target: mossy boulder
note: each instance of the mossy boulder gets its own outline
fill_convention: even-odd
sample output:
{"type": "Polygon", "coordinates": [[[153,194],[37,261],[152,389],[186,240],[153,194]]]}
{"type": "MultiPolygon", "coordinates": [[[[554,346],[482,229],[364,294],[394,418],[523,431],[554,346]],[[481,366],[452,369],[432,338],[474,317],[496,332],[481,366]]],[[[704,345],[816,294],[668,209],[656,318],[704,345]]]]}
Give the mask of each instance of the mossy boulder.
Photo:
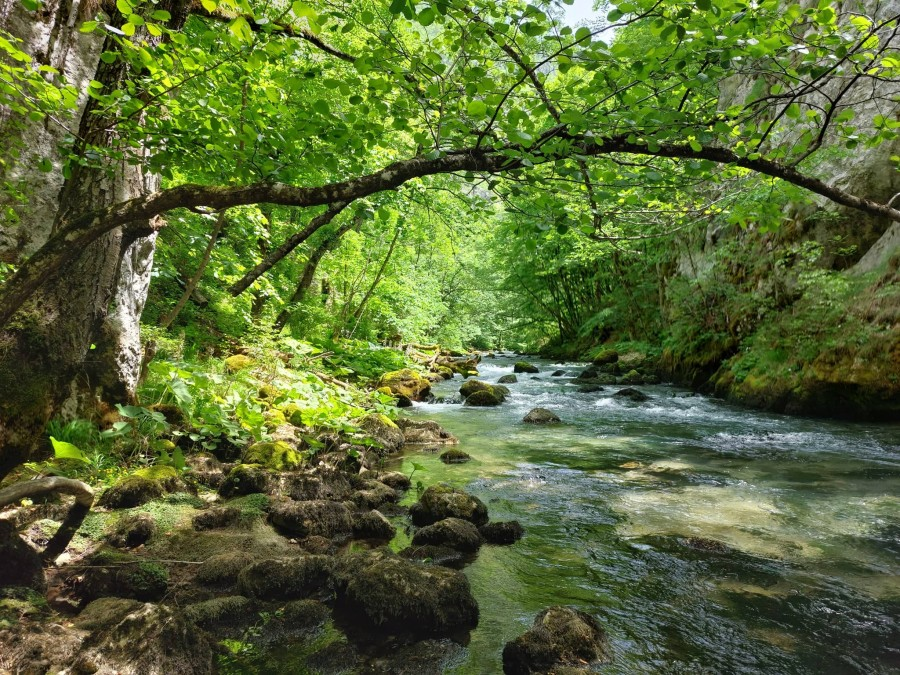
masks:
{"type": "Polygon", "coordinates": [[[527,675],[557,671],[566,667],[586,667],[592,664],[609,659],[610,652],[606,635],[594,618],[586,613],[565,607],[552,607],[538,614],[531,629],[506,645],[503,651],[503,666],[505,675],[527,675]]]}
{"type": "Polygon", "coordinates": [[[200,565],[195,576],[196,581],[201,584],[211,586],[229,586],[236,583],[240,571],[256,560],[253,555],[245,551],[232,551],[211,556],[200,565]]]}
{"type": "Polygon", "coordinates": [[[623,384],[634,385],[645,384],[645,377],[635,369],[631,369],[620,378],[620,383],[623,384]]]}
{"type": "Polygon", "coordinates": [[[456,444],[459,442],[457,438],[434,421],[426,420],[417,420],[406,418],[399,418],[397,424],[403,433],[405,444],[450,445],[456,444]]]}
{"type": "Polygon", "coordinates": [[[461,490],[444,484],[436,484],[426,489],[418,502],[410,507],[410,514],[415,525],[420,526],[430,525],[446,518],[458,518],[469,521],[476,525],[482,525],[488,521],[488,509],[480,499],[461,490]]]}
{"type": "Polygon", "coordinates": [[[149,513],[138,513],[123,517],[116,524],[112,532],[108,537],[108,542],[113,546],[119,548],[133,548],[144,544],[150,540],[157,530],[157,524],[153,516],[149,513]]]}
{"type": "Polygon", "coordinates": [[[599,392],[604,391],[604,387],[598,384],[590,384],[579,387],[578,392],[581,393],[586,393],[586,394],[599,392]]]}
{"type": "Polygon", "coordinates": [[[130,508],[138,506],[159,498],[169,492],[174,492],[184,488],[184,484],[180,480],[176,471],[172,466],[157,465],[141,469],[121,479],[105,491],[98,501],[98,505],[113,509],[130,508]]]}
{"type": "Polygon", "coordinates": [[[264,467],[253,464],[239,464],[231,469],[222,481],[218,491],[221,496],[226,498],[254,493],[264,493],[269,491],[271,487],[271,479],[268,472],[264,467]]]}
{"type": "Polygon", "coordinates": [[[626,399],[635,402],[643,402],[649,400],[649,396],[633,388],[624,388],[614,393],[613,396],[626,399]]]}
{"type": "Polygon", "coordinates": [[[401,557],[416,562],[432,565],[438,565],[460,570],[467,562],[471,562],[473,554],[463,552],[459,550],[443,546],[429,545],[416,545],[405,548],[397,553],[401,557]]]}
{"type": "Polygon", "coordinates": [[[254,359],[244,354],[236,354],[228,357],[224,359],[224,363],[226,370],[230,373],[235,373],[251,367],[256,364],[254,359]]]}
{"type": "Polygon", "coordinates": [[[303,414],[303,408],[294,403],[290,403],[279,408],[285,419],[291,424],[297,427],[304,427],[303,414]]]}
{"type": "Polygon", "coordinates": [[[439,457],[442,462],[446,464],[458,464],[467,462],[471,460],[471,456],[465,452],[455,448],[442,452],[439,457]]]}
{"type": "Polygon", "coordinates": [[[322,536],[330,539],[351,537],[353,531],[351,514],[346,505],[340,502],[316,500],[300,502],[289,501],[273,504],[269,514],[269,520],[278,529],[296,537],[322,536]]]}
{"type": "Polygon", "coordinates": [[[376,551],[350,555],[338,559],[334,576],[334,585],[339,605],[368,621],[373,627],[391,632],[420,635],[445,634],[474,628],[478,622],[478,606],[472,594],[468,580],[461,572],[442,567],[411,562],[380,548],[376,551]]]}
{"type": "Polygon", "coordinates": [[[404,435],[398,425],[385,415],[381,414],[371,414],[366,416],[360,421],[359,425],[362,431],[381,445],[385,453],[392,453],[398,451],[404,443],[404,435]]]}
{"type": "Polygon", "coordinates": [[[418,530],[412,538],[412,544],[418,546],[428,545],[443,546],[466,552],[476,552],[482,544],[482,538],[476,526],[469,521],[456,518],[447,518],[430,525],[426,526],[418,530]]]}
{"type": "Polygon", "coordinates": [[[404,491],[409,489],[411,485],[411,480],[407,475],[396,471],[388,472],[374,472],[363,474],[365,477],[371,476],[380,482],[397,491],[404,491]]]}
{"type": "Polygon", "coordinates": [[[342,501],[350,498],[354,489],[346,473],[337,470],[320,467],[314,470],[290,475],[285,478],[284,492],[296,501],[328,500],[335,501],[342,501]]]}
{"type": "Polygon", "coordinates": [[[73,622],[75,626],[81,629],[93,632],[104,630],[116,625],[122,621],[126,616],[143,606],[142,602],[132,599],[112,597],[105,597],[90,602],[78,615],[73,622]]]}
{"type": "Polygon", "coordinates": [[[355,538],[389,540],[393,538],[396,533],[396,528],[379,510],[370,510],[369,511],[357,514],[353,516],[353,534],[355,538]]]}
{"type": "Polygon", "coordinates": [[[82,600],[87,601],[106,596],[137,599],[145,602],[159,600],[167,593],[169,578],[168,570],[160,564],[108,548],[103,548],[86,561],[86,567],[81,573],[75,592],[82,600]]]}
{"type": "Polygon", "coordinates": [[[374,480],[364,480],[350,498],[359,508],[376,509],[388,504],[395,503],[399,500],[401,495],[395,490],[380,481],[374,480]]]}
{"type": "Polygon", "coordinates": [[[459,392],[464,399],[478,391],[493,391],[493,386],[489,383],[478,380],[467,380],[460,387],[459,392]]]}
{"type": "Polygon", "coordinates": [[[487,543],[498,545],[506,545],[513,544],[524,536],[524,529],[518,521],[512,520],[513,521],[494,522],[490,522],[478,528],[481,535],[487,543]]]}
{"type": "Polygon", "coordinates": [[[597,352],[592,359],[592,363],[596,366],[600,366],[617,362],[619,358],[618,350],[606,348],[597,352]]]}
{"type": "Polygon", "coordinates": [[[258,442],[248,447],[244,454],[243,462],[247,464],[257,464],[275,471],[288,471],[300,468],[306,462],[303,454],[284,441],[276,441],[274,442],[258,442]]]}
{"type": "Polygon", "coordinates": [[[209,630],[228,625],[247,623],[252,617],[253,603],[250,599],[244,596],[237,595],[216,598],[191,604],[184,608],[184,615],[190,621],[205,629],[209,630]]]}
{"type": "Polygon", "coordinates": [[[522,422],[529,424],[557,424],[561,423],[561,419],[553,412],[543,408],[534,408],[525,415],[522,422]]]}
{"type": "Polygon", "coordinates": [[[518,382],[518,377],[514,374],[508,374],[500,377],[498,380],[498,384],[514,384],[518,382]]]}
{"type": "Polygon", "coordinates": [[[238,522],[241,516],[241,510],[235,507],[225,506],[210,508],[201,512],[192,518],[192,524],[195,530],[206,530],[227,527],[238,522]]]}
{"type": "Polygon", "coordinates": [[[184,427],[188,421],[184,412],[179,406],[168,403],[157,403],[149,406],[149,410],[160,413],[164,416],[166,422],[175,427],[184,427]]]}
{"type": "Polygon", "coordinates": [[[281,393],[278,388],[270,384],[264,384],[259,387],[257,394],[258,398],[268,401],[271,401],[277,398],[281,393]]]}
{"type": "Polygon", "coordinates": [[[539,369],[531,363],[524,361],[520,361],[515,363],[513,369],[514,373],[540,373],[539,369]]]}
{"type": "Polygon", "coordinates": [[[429,380],[414,370],[407,368],[396,371],[389,372],[382,375],[378,382],[378,387],[386,387],[395,395],[402,395],[414,401],[424,401],[430,392],[431,386],[429,380]]]}
{"type": "Polygon", "coordinates": [[[325,589],[330,579],[333,563],[330,557],[322,555],[304,555],[291,558],[279,558],[263,560],[252,563],[243,569],[238,576],[238,589],[243,594],[254,598],[285,600],[305,598],[325,589]]]}
{"type": "Polygon", "coordinates": [[[504,399],[503,395],[493,390],[481,390],[474,393],[467,397],[464,401],[465,405],[477,407],[490,407],[502,405],[504,399]]]}
{"type": "Polygon", "coordinates": [[[276,408],[270,408],[263,413],[267,428],[272,429],[276,429],[289,423],[288,420],[283,411],[276,408]]]}
{"type": "Polygon", "coordinates": [[[648,354],[637,351],[631,351],[619,355],[617,362],[620,370],[627,372],[635,369],[640,370],[640,369],[652,366],[652,359],[648,354]]]}

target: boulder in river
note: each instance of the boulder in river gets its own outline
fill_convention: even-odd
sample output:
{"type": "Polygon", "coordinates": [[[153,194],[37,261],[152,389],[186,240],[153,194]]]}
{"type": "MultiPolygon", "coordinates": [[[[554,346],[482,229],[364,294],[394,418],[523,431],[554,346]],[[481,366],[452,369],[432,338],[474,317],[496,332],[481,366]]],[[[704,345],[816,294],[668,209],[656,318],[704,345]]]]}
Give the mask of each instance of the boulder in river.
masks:
{"type": "Polygon", "coordinates": [[[514,373],[536,373],[540,372],[538,368],[532,364],[528,362],[523,361],[519,361],[514,364],[514,373]]]}
{"type": "Polygon", "coordinates": [[[405,441],[404,434],[395,422],[383,414],[369,414],[364,417],[359,425],[362,430],[381,445],[385,453],[392,453],[397,451],[401,448],[405,441]]]}
{"type": "Polygon", "coordinates": [[[498,381],[499,384],[513,384],[518,382],[518,377],[514,374],[508,374],[499,378],[498,381]]]}
{"type": "Polygon", "coordinates": [[[434,421],[426,420],[417,420],[406,418],[399,418],[397,424],[401,430],[406,444],[426,444],[430,445],[439,444],[454,445],[458,443],[458,439],[434,421]]]}
{"type": "Polygon", "coordinates": [[[581,393],[594,393],[599,392],[604,390],[604,387],[598,384],[590,384],[579,387],[578,392],[581,393]]]}
{"type": "Polygon", "coordinates": [[[478,622],[479,612],[467,578],[461,572],[434,565],[426,565],[406,560],[384,549],[349,555],[338,558],[334,578],[334,583],[338,604],[349,610],[355,618],[387,631],[422,635],[445,634],[474,628],[478,622]]]}
{"type": "Polygon", "coordinates": [[[566,371],[561,369],[560,369],[551,373],[551,377],[558,377],[566,375],[566,371]]]}
{"type": "Polygon", "coordinates": [[[378,539],[391,540],[396,533],[396,529],[392,523],[378,510],[371,510],[353,516],[353,533],[355,537],[366,539],[378,539]]]}
{"type": "Polygon", "coordinates": [[[597,366],[609,364],[617,362],[619,358],[618,352],[614,349],[602,349],[592,358],[592,363],[597,366]]]}
{"type": "Polygon", "coordinates": [[[553,412],[543,408],[534,408],[522,418],[524,423],[533,424],[553,424],[560,423],[561,419],[553,412]]]}
{"type": "Polygon", "coordinates": [[[591,664],[609,659],[609,647],[605,633],[593,617],[583,612],[565,607],[556,606],[546,609],[537,616],[531,629],[514,640],[507,643],[503,651],[503,667],[505,675],[527,675],[540,673],[555,672],[567,667],[580,667],[585,669],[591,664]]]}
{"type": "Polygon", "coordinates": [[[510,521],[490,522],[479,527],[479,532],[487,543],[498,545],[507,545],[512,544],[521,539],[524,534],[524,529],[520,523],[516,520],[510,521]]]}
{"type": "Polygon", "coordinates": [[[416,532],[412,539],[412,544],[417,546],[428,545],[443,546],[466,552],[476,552],[482,544],[482,537],[475,525],[468,521],[456,518],[447,518],[422,528],[416,532]]]}
{"type": "Polygon", "coordinates": [[[619,379],[622,384],[627,384],[632,385],[645,383],[645,379],[643,375],[636,370],[632,369],[626,373],[619,379]]]}
{"type": "Polygon", "coordinates": [[[501,393],[499,394],[492,390],[481,390],[472,394],[465,399],[465,405],[479,407],[488,407],[500,405],[504,400],[501,393]]]}
{"type": "Polygon", "coordinates": [[[426,489],[418,502],[410,507],[410,514],[415,525],[420,526],[429,525],[447,518],[458,518],[470,521],[477,526],[485,524],[488,520],[487,507],[480,499],[463,491],[444,484],[436,484],[426,489]]]}
{"type": "Polygon", "coordinates": [[[439,456],[440,460],[446,464],[453,464],[464,463],[471,460],[471,456],[467,453],[458,449],[451,449],[444,452],[439,456]]]}
{"type": "Polygon", "coordinates": [[[244,568],[238,575],[238,588],[242,595],[264,599],[288,600],[308,597],[318,591],[324,589],[330,578],[332,566],[332,558],[324,555],[306,555],[288,558],[276,558],[257,561],[244,568]]]}
{"type": "Polygon", "coordinates": [[[648,400],[649,396],[633,388],[625,388],[614,393],[613,396],[620,398],[625,398],[635,402],[643,402],[648,400]]]}

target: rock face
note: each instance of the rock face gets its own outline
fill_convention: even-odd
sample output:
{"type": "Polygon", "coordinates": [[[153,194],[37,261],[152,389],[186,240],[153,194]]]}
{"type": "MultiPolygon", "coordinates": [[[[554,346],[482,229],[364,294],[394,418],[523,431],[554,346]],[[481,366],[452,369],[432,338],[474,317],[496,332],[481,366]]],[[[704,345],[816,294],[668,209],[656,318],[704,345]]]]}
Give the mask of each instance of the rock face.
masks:
{"type": "Polygon", "coordinates": [[[427,379],[412,369],[404,369],[386,373],[379,379],[378,387],[387,387],[394,395],[403,396],[413,401],[421,401],[425,399],[430,392],[431,384],[427,379]]]}
{"type": "Polygon", "coordinates": [[[514,364],[514,373],[536,373],[540,372],[538,368],[532,364],[524,361],[519,361],[514,364]]]}
{"type": "Polygon", "coordinates": [[[42,562],[37,552],[25,543],[19,536],[11,522],[4,520],[0,520],[0,587],[11,586],[20,586],[32,588],[36,590],[43,590],[45,583],[42,562]]]}
{"type": "Polygon", "coordinates": [[[552,672],[563,667],[581,667],[586,670],[585,666],[609,658],[609,649],[605,634],[594,618],[584,612],[564,607],[552,607],[538,614],[531,629],[505,646],[503,652],[503,666],[505,675],[525,675],[552,672]]]}
{"type": "Polygon", "coordinates": [[[481,535],[486,542],[490,544],[501,545],[509,545],[514,543],[524,536],[524,528],[517,520],[502,522],[490,522],[478,528],[481,535]]]}
{"type": "Polygon", "coordinates": [[[626,388],[616,392],[613,396],[620,398],[625,398],[634,402],[643,402],[648,400],[649,396],[633,388],[626,388]]]}
{"type": "Polygon", "coordinates": [[[383,550],[372,552],[345,556],[339,560],[334,579],[338,603],[375,627],[386,630],[423,635],[447,633],[457,630],[474,628],[478,622],[478,608],[466,577],[460,572],[437,566],[414,563],[383,550]]]}
{"type": "Polygon", "coordinates": [[[482,537],[475,525],[468,521],[455,518],[447,518],[418,530],[413,537],[412,544],[418,546],[430,545],[437,546],[442,546],[466,552],[476,552],[482,544],[482,537]]]}
{"type": "Polygon", "coordinates": [[[268,518],[274,526],[299,538],[314,536],[322,536],[328,538],[348,537],[352,535],[353,529],[350,511],[343,503],[323,500],[297,502],[283,502],[273,505],[268,518]]]}
{"type": "Polygon", "coordinates": [[[556,424],[561,422],[561,420],[555,413],[543,408],[534,408],[522,418],[524,423],[533,424],[556,424]]]}
{"type": "Polygon", "coordinates": [[[487,508],[481,500],[461,490],[442,484],[437,484],[427,488],[418,502],[410,507],[410,514],[415,525],[420,526],[430,525],[446,518],[457,518],[470,521],[477,526],[485,524],[488,520],[487,508]]]}

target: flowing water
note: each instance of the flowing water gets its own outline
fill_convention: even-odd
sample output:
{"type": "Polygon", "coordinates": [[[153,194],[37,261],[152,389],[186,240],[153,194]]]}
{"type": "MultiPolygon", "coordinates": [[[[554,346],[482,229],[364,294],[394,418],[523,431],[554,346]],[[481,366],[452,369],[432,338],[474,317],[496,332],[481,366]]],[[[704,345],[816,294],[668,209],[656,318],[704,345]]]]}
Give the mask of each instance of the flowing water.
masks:
{"type": "MultiPolygon", "coordinates": [[[[454,404],[417,404],[410,416],[436,420],[461,439],[459,447],[474,457],[468,464],[445,466],[432,451],[406,451],[400,469],[409,474],[419,464],[412,480],[428,485],[443,481],[466,489],[486,502],[493,520],[519,519],[527,531],[524,539],[510,547],[486,546],[465,570],[481,609],[480,623],[454,673],[500,674],[503,644],[526,630],[540,610],[554,604],[571,605],[595,615],[608,632],[614,653],[613,661],[596,669],[602,673],[900,673],[900,427],[804,419],[749,411],[667,386],[640,386],[652,399],[639,404],[612,398],[615,385],[593,394],[580,394],[570,379],[584,368],[537,361],[541,374],[520,374],[507,403],[497,408],[475,408],[454,404]],[[526,412],[540,405],[561,416],[563,425],[535,426],[520,423],[526,412]],[[570,377],[550,377],[560,367],[570,377]]],[[[512,371],[514,359],[500,357],[482,362],[480,379],[491,382],[512,371]]],[[[459,377],[434,387],[438,396],[457,392],[459,377]]]]}

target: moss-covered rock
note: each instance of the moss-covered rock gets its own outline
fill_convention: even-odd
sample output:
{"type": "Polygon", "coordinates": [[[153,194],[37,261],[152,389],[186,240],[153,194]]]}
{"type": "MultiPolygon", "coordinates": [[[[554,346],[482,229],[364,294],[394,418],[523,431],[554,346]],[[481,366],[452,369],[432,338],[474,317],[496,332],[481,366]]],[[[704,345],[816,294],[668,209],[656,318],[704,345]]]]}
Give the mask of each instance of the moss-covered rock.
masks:
{"type": "Polygon", "coordinates": [[[380,444],[386,453],[392,453],[398,451],[402,446],[404,442],[404,435],[396,423],[386,416],[382,414],[371,414],[364,417],[360,422],[359,426],[366,434],[380,444]]]}
{"type": "Polygon", "coordinates": [[[184,609],[184,615],[190,621],[207,630],[213,629],[226,625],[242,624],[248,622],[252,616],[253,608],[253,603],[248,597],[238,595],[215,598],[187,605],[184,609]]]}
{"type": "Polygon", "coordinates": [[[405,444],[450,445],[458,444],[458,439],[445,429],[435,422],[430,420],[421,420],[405,418],[401,418],[397,420],[397,424],[403,432],[405,444]]]}
{"type": "Polygon", "coordinates": [[[152,513],[138,513],[126,516],[118,521],[108,539],[109,544],[118,548],[133,548],[145,544],[157,532],[157,525],[152,513]]]}
{"type": "Polygon", "coordinates": [[[121,479],[103,493],[98,501],[98,505],[114,509],[129,508],[136,507],[163,496],[167,492],[163,482],[135,475],[130,475],[121,479]]]}
{"type": "Polygon", "coordinates": [[[459,393],[465,398],[478,391],[492,391],[494,387],[490,384],[479,380],[467,380],[460,386],[459,393]]]}
{"type": "Polygon", "coordinates": [[[428,545],[443,546],[466,552],[476,552],[482,544],[482,538],[476,526],[469,521],[456,518],[447,518],[420,529],[413,535],[412,544],[418,546],[428,545]]]}
{"type": "Polygon", "coordinates": [[[369,472],[362,475],[367,477],[371,476],[380,482],[397,491],[404,491],[409,489],[411,485],[411,480],[407,475],[400,472],[391,471],[389,472],[369,472]]]}
{"type": "Polygon", "coordinates": [[[365,480],[360,484],[360,488],[353,493],[350,498],[359,508],[374,509],[380,508],[386,504],[395,503],[400,500],[400,494],[395,490],[378,480],[365,480]]]}
{"type": "Polygon", "coordinates": [[[349,498],[354,489],[345,473],[329,468],[320,467],[314,470],[291,475],[285,478],[284,491],[295,501],[329,500],[334,501],[342,501],[349,498]]]}
{"type": "Polygon", "coordinates": [[[402,395],[414,401],[420,401],[425,399],[430,392],[431,384],[427,379],[417,372],[408,368],[386,373],[381,377],[378,383],[378,387],[386,387],[395,395],[402,395]]]}
{"type": "Polygon", "coordinates": [[[481,500],[463,491],[444,484],[439,484],[428,487],[418,502],[410,507],[410,514],[415,525],[420,526],[430,525],[446,518],[458,518],[469,521],[476,525],[482,525],[488,521],[488,515],[487,508],[481,500]]]}
{"type": "Polygon", "coordinates": [[[620,378],[620,384],[636,385],[643,384],[645,383],[645,377],[635,369],[631,369],[620,378]]]}
{"type": "Polygon", "coordinates": [[[227,527],[238,522],[241,516],[241,509],[231,506],[225,506],[223,507],[214,507],[203,511],[193,517],[192,522],[194,529],[199,530],[206,530],[227,527]]]}
{"type": "Polygon", "coordinates": [[[531,363],[523,361],[519,361],[514,364],[514,373],[540,373],[539,369],[531,363]]]}
{"type": "Polygon", "coordinates": [[[478,608],[467,579],[461,572],[437,566],[423,565],[400,558],[383,549],[371,552],[349,555],[338,559],[334,575],[334,584],[339,604],[377,628],[395,632],[419,634],[446,634],[454,631],[474,628],[478,621],[478,608]]]}
{"type": "Polygon", "coordinates": [[[242,594],[263,599],[289,600],[308,597],[325,589],[331,577],[332,558],[322,555],[305,555],[292,558],[282,558],[262,560],[250,564],[238,574],[238,589],[242,594]]]}
{"type": "Polygon", "coordinates": [[[300,468],[305,462],[305,456],[283,440],[273,442],[258,442],[248,447],[244,454],[243,460],[244,464],[257,464],[275,471],[288,471],[300,468]]]}
{"type": "Polygon", "coordinates": [[[284,412],[276,408],[270,408],[263,413],[267,428],[271,429],[275,429],[281,426],[289,423],[287,418],[284,412]]]}
{"type": "Polygon", "coordinates": [[[75,593],[85,601],[107,596],[136,599],[143,601],[153,601],[161,599],[168,589],[169,575],[167,569],[158,563],[147,561],[141,558],[107,548],[103,548],[86,561],[86,567],[81,572],[75,593]]]}
{"type": "Polygon", "coordinates": [[[405,559],[424,564],[445,566],[455,569],[460,569],[475,556],[470,553],[466,553],[459,550],[443,546],[429,545],[412,545],[399,551],[398,555],[405,559]]]}
{"type": "Polygon", "coordinates": [[[503,666],[505,675],[528,675],[555,671],[563,667],[586,667],[591,664],[610,659],[609,646],[604,632],[594,618],[584,612],[564,607],[552,607],[538,614],[531,629],[521,636],[507,643],[503,651],[503,666]]]}
{"type": "Polygon", "coordinates": [[[299,502],[290,501],[273,504],[269,514],[270,522],[279,529],[293,536],[302,538],[312,536],[322,536],[330,539],[350,537],[353,531],[351,513],[344,503],[322,500],[299,502]]]}
{"type": "Polygon", "coordinates": [[[502,376],[498,379],[498,383],[503,385],[508,384],[514,384],[518,382],[518,377],[514,374],[509,374],[502,376]]]}
{"type": "Polygon", "coordinates": [[[534,408],[525,415],[522,422],[529,424],[556,424],[561,423],[561,419],[553,412],[543,408],[534,408]]]}
{"type": "Polygon", "coordinates": [[[226,370],[230,373],[235,373],[251,367],[255,365],[255,360],[247,355],[241,354],[236,354],[228,357],[224,359],[224,363],[226,370]]]}
{"type": "Polygon", "coordinates": [[[455,448],[442,452],[439,457],[442,462],[446,464],[458,464],[467,462],[471,460],[471,456],[465,452],[455,448]]]}
{"type": "Polygon", "coordinates": [[[388,540],[392,539],[396,533],[396,529],[392,523],[379,511],[373,509],[353,516],[353,534],[355,538],[388,540]]]}
{"type": "Polygon", "coordinates": [[[506,545],[513,544],[524,536],[524,529],[520,523],[516,520],[511,521],[495,522],[490,522],[479,527],[479,531],[483,538],[487,543],[498,545],[506,545]]]}
{"type": "Polygon", "coordinates": [[[472,394],[465,399],[465,405],[477,407],[490,407],[502,404],[504,398],[494,390],[481,390],[472,394]]]}
{"type": "Polygon", "coordinates": [[[262,384],[259,388],[257,394],[260,399],[271,401],[277,398],[281,393],[278,388],[271,384],[262,384]]]}
{"type": "Polygon", "coordinates": [[[648,400],[649,396],[633,388],[626,388],[618,391],[612,395],[618,398],[623,398],[635,402],[643,402],[648,400]]]}
{"type": "Polygon", "coordinates": [[[266,469],[262,466],[251,464],[240,464],[233,467],[225,477],[219,488],[219,494],[226,498],[254,493],[264,493],[269,491],[271,487],[271,479],[266,469]]]}
{"type": "Polygon", "coordinates": [[[240,571],[256,560],[253,555],[245,551],[230,551],[230,552],[214,555],[206,559],[199,567],[195,576],[196,582],[210,586],[229,586],[236,583],[240,571]]]}
{"type": "Polygon", "coordinates": [[[591,358],[593,365],[600,366],[617,362],[619,358],[618,352],[614,349],[602,348],[591,358]]]}
{"type": "Polygon", "coordinates": [[[599,392],[604,391],[604,387],[598,384],[587,384],[579,387],[578,392],[581,393],[586,393],[586,394],[599,392]]]}
{"type": "Polygon", "coordinates": [[[110,628],[118,624],[128,615],[143,606],[142,602],[132,599],[112,597],[105,597],[90,602],[78,615],[74,620],[75,626],[84,630],[95,632],[110,628]]]}

